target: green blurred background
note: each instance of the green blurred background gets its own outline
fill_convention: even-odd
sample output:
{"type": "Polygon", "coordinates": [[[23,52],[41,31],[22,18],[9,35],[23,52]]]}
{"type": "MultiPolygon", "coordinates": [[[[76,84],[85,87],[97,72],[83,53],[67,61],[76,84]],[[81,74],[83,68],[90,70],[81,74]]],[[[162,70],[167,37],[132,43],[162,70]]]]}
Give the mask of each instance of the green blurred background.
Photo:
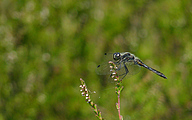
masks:
{"type": "MultiPolygon", "coordinates": [[[[81,0],[77,1],[67,0],[0,0],[0,120],[84,120],[97,119],[89,105],[85,102],[85,98],[81,96],[79,89],[80,81],[80,77],[84,79],[88,87],[92,90],[98,91],[94,100],[98,105],[105,118],[112,119],[117,119],[118,115],[115,108],[116,96],[109,95],[105,87],[105,77],[99,76],[95,73],[96,66],[101,63],[104,58],[103,54],[106,52],[123,52],[128,51],[136,55],[148,65],[164,73],[168,79],[166,80],[145,69],[141,69],[140,73],[130,78],[125,78],[123,82],[125,88],[121,95],[121,112],[125,120],[187,120],[192,119],[192,66],[192,2],[189,0],[108,0],[81,0]]],[[[115,92],[114,88],[109,90],[115,92]]]]}

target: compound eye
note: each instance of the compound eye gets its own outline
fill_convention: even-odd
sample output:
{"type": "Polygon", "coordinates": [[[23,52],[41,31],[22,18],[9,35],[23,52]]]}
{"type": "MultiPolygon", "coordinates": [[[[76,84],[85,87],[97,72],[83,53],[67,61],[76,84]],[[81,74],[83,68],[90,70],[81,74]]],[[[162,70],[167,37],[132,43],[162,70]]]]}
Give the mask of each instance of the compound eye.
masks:
{"type": "Polygon", "coordinates": [[[113,58],[115,61],[121,59],[121,57],[120,53],[114,53],[113,56],[113,58]]]}

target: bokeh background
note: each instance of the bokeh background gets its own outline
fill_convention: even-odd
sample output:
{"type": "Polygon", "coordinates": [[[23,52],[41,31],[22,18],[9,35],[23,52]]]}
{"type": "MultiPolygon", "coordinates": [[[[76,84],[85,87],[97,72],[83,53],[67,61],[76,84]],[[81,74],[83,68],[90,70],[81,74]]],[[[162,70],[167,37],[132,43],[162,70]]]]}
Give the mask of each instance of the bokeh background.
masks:
{"type": "Polygon", "coordinates": [[[146,64],[164,73],[168,79],[166,80],[143,68],[140,73],[130,78],[124,78],[124,89],[121,95],[121,112],[125,120],[187,120],[192,119],[192,37],[192,0],[104,0],[29,0],[1,0],[0,3],[0,120],[85,120],[96,119],[92,110],[81,95],[79,87],[80,83],[79,79],[83,77],[89,89],[97,91],[97,94],[91,94],[95,102],[99,107],[105,118],[112,119],[118,119],[117,111],[114,107],[118,97],[109,94],[109,91],[116,92],[113,88],[105,89],[106,85],[106,76],[98,76],[95,72],[96,66],[101,63],[104,58],[104,53],[123,52],[128,51],[136,55],[146,64]]]}

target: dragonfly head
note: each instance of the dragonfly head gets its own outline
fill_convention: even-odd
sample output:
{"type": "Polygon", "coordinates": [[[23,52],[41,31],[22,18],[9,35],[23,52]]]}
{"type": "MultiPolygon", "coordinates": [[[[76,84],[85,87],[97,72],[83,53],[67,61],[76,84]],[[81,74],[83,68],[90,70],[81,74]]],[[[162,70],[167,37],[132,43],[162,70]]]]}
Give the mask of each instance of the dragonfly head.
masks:
{"type": "Polygon", "coordinates": [[[121,59],[121,54],[118,52],[113,54],[113,59],[116,61],[121,59]]]}

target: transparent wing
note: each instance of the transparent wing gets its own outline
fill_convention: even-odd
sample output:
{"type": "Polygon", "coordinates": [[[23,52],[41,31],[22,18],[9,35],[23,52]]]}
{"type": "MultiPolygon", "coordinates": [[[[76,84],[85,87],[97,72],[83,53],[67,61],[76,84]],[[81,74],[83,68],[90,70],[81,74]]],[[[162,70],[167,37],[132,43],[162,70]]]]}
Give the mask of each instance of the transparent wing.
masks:
{"type": "Polygon", "coordinates": [[[97,66],[96,73],[99,75],[105,75],[110,74],[110,70],[109,63],[107,62],[105,63],[103,63],[97,66]]]}
{"type": "Polygon", "coordinates": [[[112,61],[113,61],[113,54],[109,53],[108,54],[106,53],[104,57],[104,59],[102,63],[98,65],[96,69],[96,73],[99,75],[105,75],[110,74],[110,66],[109,68],[110,64],[107,62],[112,61]]]}
{"type": "Polygon", "coordinates": [[[135,75],[135,74],[139,73],[140,69],[140,65],[139,67],[136,63],[135,65],[135,62],[131,61],[132,62],[126,62],[125,64],[127,67],[129,71],[128,75],[135,75]]]}
{"type": "Polygon", "coordinates": [[[122,61],[121,64],[117,66],[119,70],[116,72],[118,73],[120,77],[125,75],[126,74],[126,70],[125,66],[126,66],[128,70],[128,72],[126,76],[127,77],[129,77],[138,73],[139,73],[140,69],[140,65],[139,67],[138,65],[133,62],[135,61],[128,61],[130,62],[125,62],[125,65],[124,65],[122,61]]]}

